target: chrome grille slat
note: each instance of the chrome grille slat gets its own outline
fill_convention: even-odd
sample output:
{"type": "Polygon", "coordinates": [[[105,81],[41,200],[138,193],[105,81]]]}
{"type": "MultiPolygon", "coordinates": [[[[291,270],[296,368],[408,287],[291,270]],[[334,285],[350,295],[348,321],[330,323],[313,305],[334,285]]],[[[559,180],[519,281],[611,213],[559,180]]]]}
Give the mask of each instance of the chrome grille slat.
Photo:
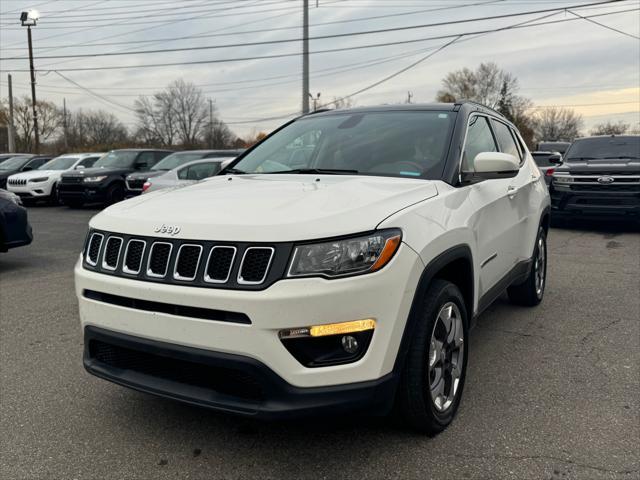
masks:
{"type": "Polygon", "coordinates": [[[115,271],[118,265],[123,242],[122,237],[111,236],[106,239],[102,260],[102,268],[108,270],[115,271]]]}
{"type": "Polygon", "coordinates": [[[173,275],[174,279],[186,281],[191,281],[195,279],[198,269],[203,248],[201,245],[193,244],[182,244],[179,248],[176,257],[173,275]]]}
{"type": "Polygon", "coordinates": [[[146,249],[146,242],[138,239],[130,239],[125,250],[122,269],[124,273],[135,275],[140,273],[142,265],[142,261],[144,257],[144,253],[146,249]]]}
{"type": "Polygon", "coordinates": [[[89,243],[88,241],[85,260],[89,265],[93,266],[97,266],[100,251],[104,237],[104,235],[99,233],[93,233],[90,238],[89,243]]]}
{"type": "Polygon", "coordinates": [[[148,261],[147,262],[147,276],[155,278],[164,278],[167,273],[173,247],[173,243],[157,241],[152,244],[150,248],[148,261]]]}
{"type": "Polygon", "coordinates": [[[230,246],[214,246],[210,251],[205,268],[204,281],[208,283],[216,283],[223,284],[228,282],[235,259],[237,251],[236,247],[230,246]]]}
{"type": "Polygon", "coordinates": [[[273,247],[250,247],[245,250],[238,272],[237,282],[240,284],[251,285],[257,285],[263,283],[268,273],[274,251],[273,247]],[[250,259],[247,261],[247,256],[250,259]]]}

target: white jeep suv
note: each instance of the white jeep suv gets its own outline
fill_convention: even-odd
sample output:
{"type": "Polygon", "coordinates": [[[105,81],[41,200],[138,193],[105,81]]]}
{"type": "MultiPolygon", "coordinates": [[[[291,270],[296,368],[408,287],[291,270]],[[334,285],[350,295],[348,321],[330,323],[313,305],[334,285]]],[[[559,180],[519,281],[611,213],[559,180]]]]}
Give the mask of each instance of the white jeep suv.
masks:
{"type": "Polygon", "coordinates": [[[58,203],[57,186],[63,173],[70,170],[82,168],[90,168],[104,153],[78,153],[76,154],[64,154],[52,159],[35,170],[20,173],[13,175],[8,178],[7,185],[8,190],[18,195],[26,201],[34,201],[42,199],[47,200],[51,203],[58,203]]]}
{"type": "Polygon", "coordinates": [[[396,404],[410,426],[434,435],[450,424],[460,403],[468,358],[468,333],[477,316],[506,289],[514,303],[532,306],[543,300],[546,270],[546,237],[549,221],[549,195],[543,178],[515,127],[498,113],[475,103],[403,105],[320,112],[290,121],[241,156],[216,177],[182,189],[159,191],[112,206],[92,218],[84,250],[75,268],[76,290],[85,342],[84,366],[93,375],[134,389],[228,412],[268,418],[361,411],[386,413],[396,404]]]}

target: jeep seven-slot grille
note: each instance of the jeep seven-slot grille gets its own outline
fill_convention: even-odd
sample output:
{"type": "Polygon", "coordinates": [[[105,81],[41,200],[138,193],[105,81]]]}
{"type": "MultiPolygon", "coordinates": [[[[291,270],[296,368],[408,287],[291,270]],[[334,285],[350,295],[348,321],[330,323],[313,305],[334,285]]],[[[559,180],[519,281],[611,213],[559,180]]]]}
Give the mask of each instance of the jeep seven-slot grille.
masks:
{"type": "Polygon", "coordinates": [[[225,242],[221,244],[214,241],[199,241],[168,238],[155,238],[91,231],[89,235],[84,258],[85,267],[98,272],[146,281],[215,288],[259,290],[265,288],[284,276],[293,245],[289,243],[269,245],[225,242]]]}

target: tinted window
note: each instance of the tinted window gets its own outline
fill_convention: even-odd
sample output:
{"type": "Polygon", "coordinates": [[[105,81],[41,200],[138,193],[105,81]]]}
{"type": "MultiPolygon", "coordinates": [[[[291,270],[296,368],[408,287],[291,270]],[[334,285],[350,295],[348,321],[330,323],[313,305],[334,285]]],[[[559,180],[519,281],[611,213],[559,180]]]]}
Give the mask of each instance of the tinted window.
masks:
{"type": "Polygon", "coordinates": [[[92,167],[100,157],[90,157],[83,159],[79,164],[86,168],[92,167]]]}
{"type": "Polygon", "coordinates": [[[207,154],[203,152],[177,152],[166,156],[163,159],[153,166],[152,170],[170,170],[185,164],[194,160],[202,159],[207,154]]]}
{"type": "Polygon", "coordinates": [[[534,160],[539,167],[547,167],[555,165],[549,162],[549,158],[553,155],[557,155],[556,153],[548,152],[534,152],[533,151],[532,156],[534,160]]]}
{"type": "Polygon", "coordinates": [[[449,146],[453,121],[456,114],[452,112],[424,111],[388,111],[384,112],[346,112],[338,114],[310,116],[295,121],[269,137],[234,165],[236,169],[251,173],[284,173],[296,169],[326,169],[356,171],[359,175],[374,175],[439,179],[444,169],[445,156],[449,146]]]}
{"type": "Polygon", "coordinates": [[[153,166],[157,162],[154,152],[142,152],[137,158],[134,166],[138,170],[147,170],[153,166]]]}
{"type": "Polygon", "coordinates": [[[640,136],[625,136],[621,137],[595,137],[576,140],[568,150],[565,156],[565,161],[572,162],[596,159],[600,160],[635,159],[640,159],[640,136]]]}
{"type": "Polygon", "coordinates": [[[473,161],[478,154],[484,152],[491,152],[498,151],[486,117],[476,115],[471,118],[468,127],[465,148],[463,154],[463,171],[473,171],[473,161]]]}
{"type": "Polygon", "coordinates": [[[41,170],[65,170],[71,168],[78,159],[78,157],[57,157],[45,163],[38,168],[41,170]]]}
{"type": "Polygon", "coordinates": [[[131,168],[138,155],[136,151],[121,150],[119,151],[113,151],[109,152],[98,160],[94,165],[94,167],[103,167],[107,168],[111,167],[118,168],[131,168]]]}
{"type": "Polygon", "coordinates": [[[516,144],[509,127],[501,122],[496,121],[492,119],[492,123],[497,140],[500,147],[500,152],[511,154],[520,160],[520,152],[516,144]]]}
{"type": "Polygon", "coordinates": [[[26,164],[23,168],[24,169],[28,168],[33,169],[37,169],[50,159],[46,158],[39,158],[41,159],[36,159],[32,160],[26,164]]]}
{"type": "Polygon", "coordinates": [[[172,152],[162,151],[156,151],[155,153],[154,151],[155,163],[156,163],[164,158],[170,154],[172,152]]]}

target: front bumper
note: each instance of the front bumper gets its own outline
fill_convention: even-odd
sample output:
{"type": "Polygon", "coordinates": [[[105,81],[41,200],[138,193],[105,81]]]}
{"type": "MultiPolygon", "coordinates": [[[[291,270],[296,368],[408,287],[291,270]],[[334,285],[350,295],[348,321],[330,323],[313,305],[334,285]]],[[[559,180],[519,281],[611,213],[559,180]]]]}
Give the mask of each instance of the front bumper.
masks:
{"type": "Polygon", "coordinates": [[[263,364],[290,385],[301,388],[323,387],[372,381],[380,379],[392,371],[417,284],[424,267],[417,254],[403,243],[394,257],[382,270],[371,274],[339,279],[305,278],[280,280],[264,290],[256,291],[203,288],[160,283],[152,283],[84,270],[80,260],[75,267],[76,288],[82,327],[96,327],[145,339],[214,352],[248,357],[263,364]],[[279,330],[314,325],[341,322],[366,318],[376,318],[377,325],[366,354],[356,362],[326,367],[308,368],[299,363],[284,346],[278,336],[279,330]],[[85,290],[146,301],[214,311],[214,317],[196,318],[188,315],[188,309],[176,309],[172,315],[165,309],[137,309],[87,298],[85,290]],[[238,312],[250,318],[250,324],[215,318],[216,312],[238,312]]]}
{"type": "Polygon", "coordinates": [[[40,183],[28,183],[25,185],[8,185],[8,191],[14,193],[24,199],[37,199],[50,197],[53,183],[51,182],[42,182],[40,183]]]}
{"type": "Polygon", "coordinates": [[[68,185],[64,184],[60,184],[58,188],[58,197],[63,203],[68,202],[99,203],[106,202],[106,190],[105,186],[98,184],[93,185],[75,184],[68,185]]]}
{"type": "Polygon", "coordinates": [[[611,191],[595,190],[576,191],[566,186],[559,186],[554,184],[551,190],[552,214],[591,217],[611,216],[616,217],[640,217],[640,193],[632,191],[611,191]]]}
{"type": "Polygon", "coordinates": [[[333,415],[358,409],[373,413],[387,413],[392,406],[398,376],[390,374],[378,380],[347,385],[327,387],[301,388],[290,385],[264,364],[251,358],[149,340],[89,326],[84,330],[84,366],[88,372],[99,377],[136,390],[196,405],[232,413],[268,419],[289,418],[312,415],[333,415]]]}

